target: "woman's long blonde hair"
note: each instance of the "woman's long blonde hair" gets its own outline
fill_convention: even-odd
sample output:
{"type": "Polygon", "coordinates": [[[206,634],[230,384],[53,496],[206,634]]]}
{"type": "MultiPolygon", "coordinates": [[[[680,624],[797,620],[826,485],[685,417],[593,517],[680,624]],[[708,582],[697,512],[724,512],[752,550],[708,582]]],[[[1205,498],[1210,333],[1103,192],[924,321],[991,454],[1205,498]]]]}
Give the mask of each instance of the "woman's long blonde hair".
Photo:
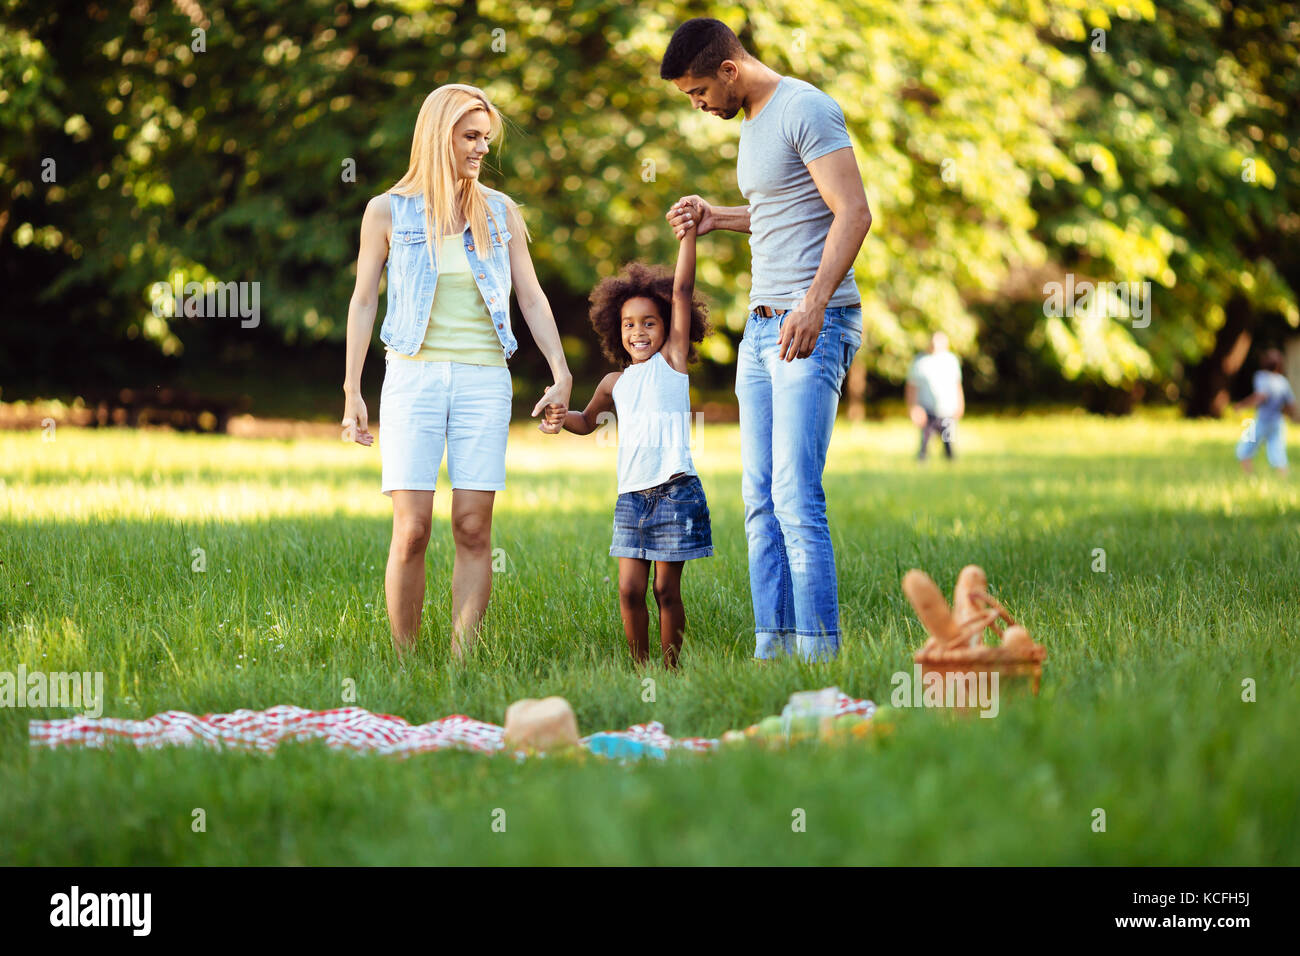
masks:
{"type": "Polygon", "coordinates": [[[435,265],[443,237],[451,233],[459,210],[469,224],[475,245],[482,250],[490,250],[489,217],[498,235],[508,230],[506,224],[498,221],[486,202],[486,188],[473,179],[458,176],[454,155],[453,132],[456,125],[465,115],[476,110],[487,111],[491,135],[499,144],[504,128],[503,117],[482,90],[472,85],[453,83],[438,87],[426,97],[417,117],[407,173],[392,187],[392,192],[408,196],[422,193],[431,260],[435,265]]]}

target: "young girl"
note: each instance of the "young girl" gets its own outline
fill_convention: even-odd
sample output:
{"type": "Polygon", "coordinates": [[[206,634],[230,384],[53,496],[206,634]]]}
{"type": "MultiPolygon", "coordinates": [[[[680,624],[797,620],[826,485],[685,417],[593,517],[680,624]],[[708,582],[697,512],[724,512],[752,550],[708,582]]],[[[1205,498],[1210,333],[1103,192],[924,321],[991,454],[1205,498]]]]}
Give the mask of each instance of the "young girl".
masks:
{"type": "Polygon", "coordinates": [[[666,667],[676,667],[686,623],[679,585],[685,560],[713,555],[709,510],[690,452],[690,410],[688,366],[695,358],[694,345],[708,332],[704,306],[694,298],[696,229],[693,224],[681,238],[675,277],[663,269],[632,262],[619,276],[605,279],[592,291],[590,317],[608,359],[624,368],[603,378],[584,412],[567,411],[563,427],[574,434],[588,435],[598,426],[598,416],[614,407],[618,425],[618,493],[610,555],[619,558],[619,598],[624,630],[634,661],[643,665],[649,657],[646,593],[651,562],[655,562],[654,595],[658,606],[662,657],[666,667]]]}

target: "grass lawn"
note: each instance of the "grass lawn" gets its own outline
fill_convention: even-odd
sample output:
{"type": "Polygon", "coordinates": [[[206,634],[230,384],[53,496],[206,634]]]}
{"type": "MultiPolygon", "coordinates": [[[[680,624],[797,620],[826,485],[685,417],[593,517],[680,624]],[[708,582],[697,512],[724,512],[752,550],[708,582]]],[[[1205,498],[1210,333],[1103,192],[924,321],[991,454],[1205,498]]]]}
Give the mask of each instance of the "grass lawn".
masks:
{"type": "Polygon", "coordinates": [[[1050,649],[1040,698],[1004,699],[997,719],[959,719],[935,710],[907,710],[885,742],[671,755],[667,762],[625,766],[592,758],[524,761],[448,752],[397,760],[287,744],[274,757],[189,750],[31,751],[27,720],[72,715],[68,710],[0,708],[0,864],[712,864],[1300,864],[1300,722],[1297,479],[1241,476],[1231,454],[1238,423],[1054,416],[967,421],[961,462],[915,464],[910,425],[839,423],[825,482],[839,567],[844,649],[836,662],[754,664],[736,427],[710,426],[699,434],[695,458],[711,504],[716,556],[688,564],[683,587],[689,622],[681,674],[651,668],[657,700],[647,704],[623,642],[608,547],[615,494],[614,449],[572,435],[549,438],[522,424],[510,437],[508,490],[498,495],[492,539],[504,552],[479,650],[459,669],[449,661],[451,543],[448,493],[437,495],[422,648],[405,672],[396,667],[387,631],[382,580],[391,522],[391,502],[379,493],[379,451],[330,441],[278,441],[60,428],[53,442],[36,433],[0,433],[0,670],[103,671],[107,716],[142,718],[173,708],[198,713],[294,704],[319,710],[339,706],[345,679],[355,680],[359,706],[421,722],[458,712],[499,723],[512,699],[560,693],[574,704],[583,734],[658,719],[673,736],[714,735],[779,712],[790,692],[832,685],[882,704],[924,637],[898,583],[908,567],[923,567],[948,592],[961,565],[982,564],[1000,600],[1050,649]],[[191,832],[193,809],[206,811],[207,832],[191,832]],[[192,571],[193,548],[205,549],[207,571],[192,571]],[[506,811],[506,832],[493,832],[494,810],[506,811]],[[792,831],[794,810],[806,812],[806,832],[792,831]],[[1256,702],[1242,702],[1243,680],[1253,680],[1256,702]],[[1095,809],[1105,810],[1106,832],[1094,832],[1095,809]]]}

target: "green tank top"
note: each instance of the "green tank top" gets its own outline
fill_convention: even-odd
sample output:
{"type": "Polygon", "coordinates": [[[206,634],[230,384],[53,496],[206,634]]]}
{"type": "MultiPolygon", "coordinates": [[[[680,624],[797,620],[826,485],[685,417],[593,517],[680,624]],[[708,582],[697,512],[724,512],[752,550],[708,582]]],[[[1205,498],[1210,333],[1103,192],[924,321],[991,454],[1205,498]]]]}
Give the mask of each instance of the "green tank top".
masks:
{"type": "Polygon", "coordinates": [[[386,352],[402,359],[428,361],[450,361],[468,364],[506,367],[507,363],[493,325],[493,320],[475,280],[465,251],[463,233],[443,237],[440,251],[434,299],[426,332],[419,352],[413,356],[407,356],[388,348],[386,352]]]}

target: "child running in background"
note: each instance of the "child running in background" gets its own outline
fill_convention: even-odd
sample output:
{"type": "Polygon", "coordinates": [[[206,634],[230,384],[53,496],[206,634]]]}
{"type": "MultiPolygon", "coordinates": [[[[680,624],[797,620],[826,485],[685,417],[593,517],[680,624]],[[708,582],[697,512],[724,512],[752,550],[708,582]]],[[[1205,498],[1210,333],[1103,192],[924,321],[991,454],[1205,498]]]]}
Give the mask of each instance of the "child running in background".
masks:
{"type": "Polygon", "coordinates": [[[1283,374],[1284,360],[1282,353],[1276,349],[1270,349],[1261,356],[1260,369],[1254,374],[1252,395],[1233,404],[1235,410],[1253,406],[1256,410],[1254,419],[1248,422],[1243,435],[1237,446],[1236,455],[1246,473],[1253,472],[1253,460],[1261,441],[1265,444],[1268,462],[1284,476],[1287,472],[1286,433],[1283,414],[1289,415],[1293,420],[1298,420],[1295,397],[1289,382],[1283,374]]]}
{"type": "Polygon", "coordinates": [[[653,591],[659,611],[660,643],[665,666],[677,666],[686,622],[681,596],[681,577],[686,560],[713,555],[709,509],[690,452],[690,405],[688,367],[695,359],[694,343],[702,341],[708,330],[704,306],[694,299],[696,229],[693,224],[680,239],[675,277],[665,269],[632,262],[619,275],[602,280],[590,295],[590,318],[606,356],[624,370],[606,374],[583,412],[568,411],[563,428],[578,435],[590,434],[600,423],[598,416],[614,408],[618,431],[618,491],[610,555],[619,558],[619,598],[624,631],[634,661],[644,665],[649,655],[646,594],[650,567],[654,562],[653,591]]]}

